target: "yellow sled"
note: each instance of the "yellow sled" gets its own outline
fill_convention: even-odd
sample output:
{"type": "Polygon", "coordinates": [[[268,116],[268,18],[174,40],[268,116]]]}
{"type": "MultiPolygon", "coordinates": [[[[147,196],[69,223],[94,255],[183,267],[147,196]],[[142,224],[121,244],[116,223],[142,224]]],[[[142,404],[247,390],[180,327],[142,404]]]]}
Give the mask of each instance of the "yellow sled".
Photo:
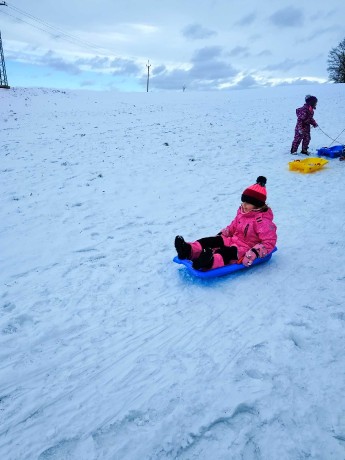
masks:
{"type": "Polygon", "coordinates": [[[327,160],[320,158],[314,157],[310,157],[302,160],[299,160],[299,159],[289,162],[289,169],[292,171],[298,171],[304,173],[309,173],[314,172],[322,168],[323,168],[324,165],[328,163],[328,160],[327,160]]]}

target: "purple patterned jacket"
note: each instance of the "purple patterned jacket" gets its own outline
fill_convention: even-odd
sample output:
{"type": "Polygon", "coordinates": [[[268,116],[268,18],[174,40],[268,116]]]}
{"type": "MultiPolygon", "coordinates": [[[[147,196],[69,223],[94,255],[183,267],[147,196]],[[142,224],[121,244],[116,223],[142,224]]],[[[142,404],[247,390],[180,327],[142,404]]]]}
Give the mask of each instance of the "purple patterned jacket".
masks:
{"type": "Polygon", "coordinates": [[[304,130],[309,128],[310,130],[310,125],[311,125],[316,128],[318,126],[316,122],[313,117],[314,113],[314,112],[313,108],[306,103],[301,107],[296,109],[297,120],[296,129],[300,129],[304,131],[304,130]]]}

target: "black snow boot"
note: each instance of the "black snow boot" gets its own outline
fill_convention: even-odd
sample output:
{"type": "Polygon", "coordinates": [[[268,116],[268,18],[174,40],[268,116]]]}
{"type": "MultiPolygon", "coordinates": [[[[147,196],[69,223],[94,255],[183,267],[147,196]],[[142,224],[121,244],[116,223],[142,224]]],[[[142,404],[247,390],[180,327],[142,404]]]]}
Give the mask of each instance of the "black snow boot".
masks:
{"type": "Polygon", "coordinates": [[[194,260],[192,265],[194,269],[198,270],[203,269],[211,269],[213,262],[214,258],[213,256],[213,252],[211,248],[207,248],[203,249],[198,259],[194,260]]]}
{"type": "Polygon", "coordinates": [[[301,153],[305,155],[309,155],[308,156],[310,155],[310,152],[307,151],[309,150],[301,150],[301,153]]]}
{"type": "Polygon", "coordinates": [[[191,248],[190,244],[186,243],[183,237],[179,235],[175,237],[175,248],[177,252],[178,256],[178,258],[182,260],[185,259],[190,259],[191,255],[191,248]]]}

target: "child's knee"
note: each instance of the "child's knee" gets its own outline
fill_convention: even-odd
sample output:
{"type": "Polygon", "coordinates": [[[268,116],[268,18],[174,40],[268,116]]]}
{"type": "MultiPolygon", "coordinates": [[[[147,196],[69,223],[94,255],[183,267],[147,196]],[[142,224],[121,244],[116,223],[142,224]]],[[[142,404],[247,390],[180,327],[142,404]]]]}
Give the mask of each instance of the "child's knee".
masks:
{"type": "Polygon", "coordinates": [[[223,258],[220,253],[215,253],[213,259],[213,263],[211,268],[213,269],[223,267],[225,265],[224,262],[223,258]]]}
{"type": "Polygon", "coordinates": [[[192,243],[189,243],[191,247],[191,259],[193,260],[199,257],[202,251],[202,247],[199,241],[196,241],[192,243]]]}

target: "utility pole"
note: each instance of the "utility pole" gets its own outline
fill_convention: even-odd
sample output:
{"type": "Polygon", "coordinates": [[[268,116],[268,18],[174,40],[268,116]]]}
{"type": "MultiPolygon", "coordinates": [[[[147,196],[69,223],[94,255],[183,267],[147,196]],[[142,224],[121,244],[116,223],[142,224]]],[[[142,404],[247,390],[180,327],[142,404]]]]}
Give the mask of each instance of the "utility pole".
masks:
{"type": "MultiPolygon", "coordinates": [[[[0,88],[9,89],[10,87],[8,84],[6,71],[4,55],[3,50],[1,34],[1,30],[0,32],[0,88]]],[[[0,6],[7,6],[6,2],[0,2],[0,6]]]]}
{"type": "Polygon", "coordinates": [[[149,76],[151,64],[150,66],[149,61],[148,59],[148,64],[146,65],[148,73],[147,76],[147,93],[149,90],[149,76]]]}

